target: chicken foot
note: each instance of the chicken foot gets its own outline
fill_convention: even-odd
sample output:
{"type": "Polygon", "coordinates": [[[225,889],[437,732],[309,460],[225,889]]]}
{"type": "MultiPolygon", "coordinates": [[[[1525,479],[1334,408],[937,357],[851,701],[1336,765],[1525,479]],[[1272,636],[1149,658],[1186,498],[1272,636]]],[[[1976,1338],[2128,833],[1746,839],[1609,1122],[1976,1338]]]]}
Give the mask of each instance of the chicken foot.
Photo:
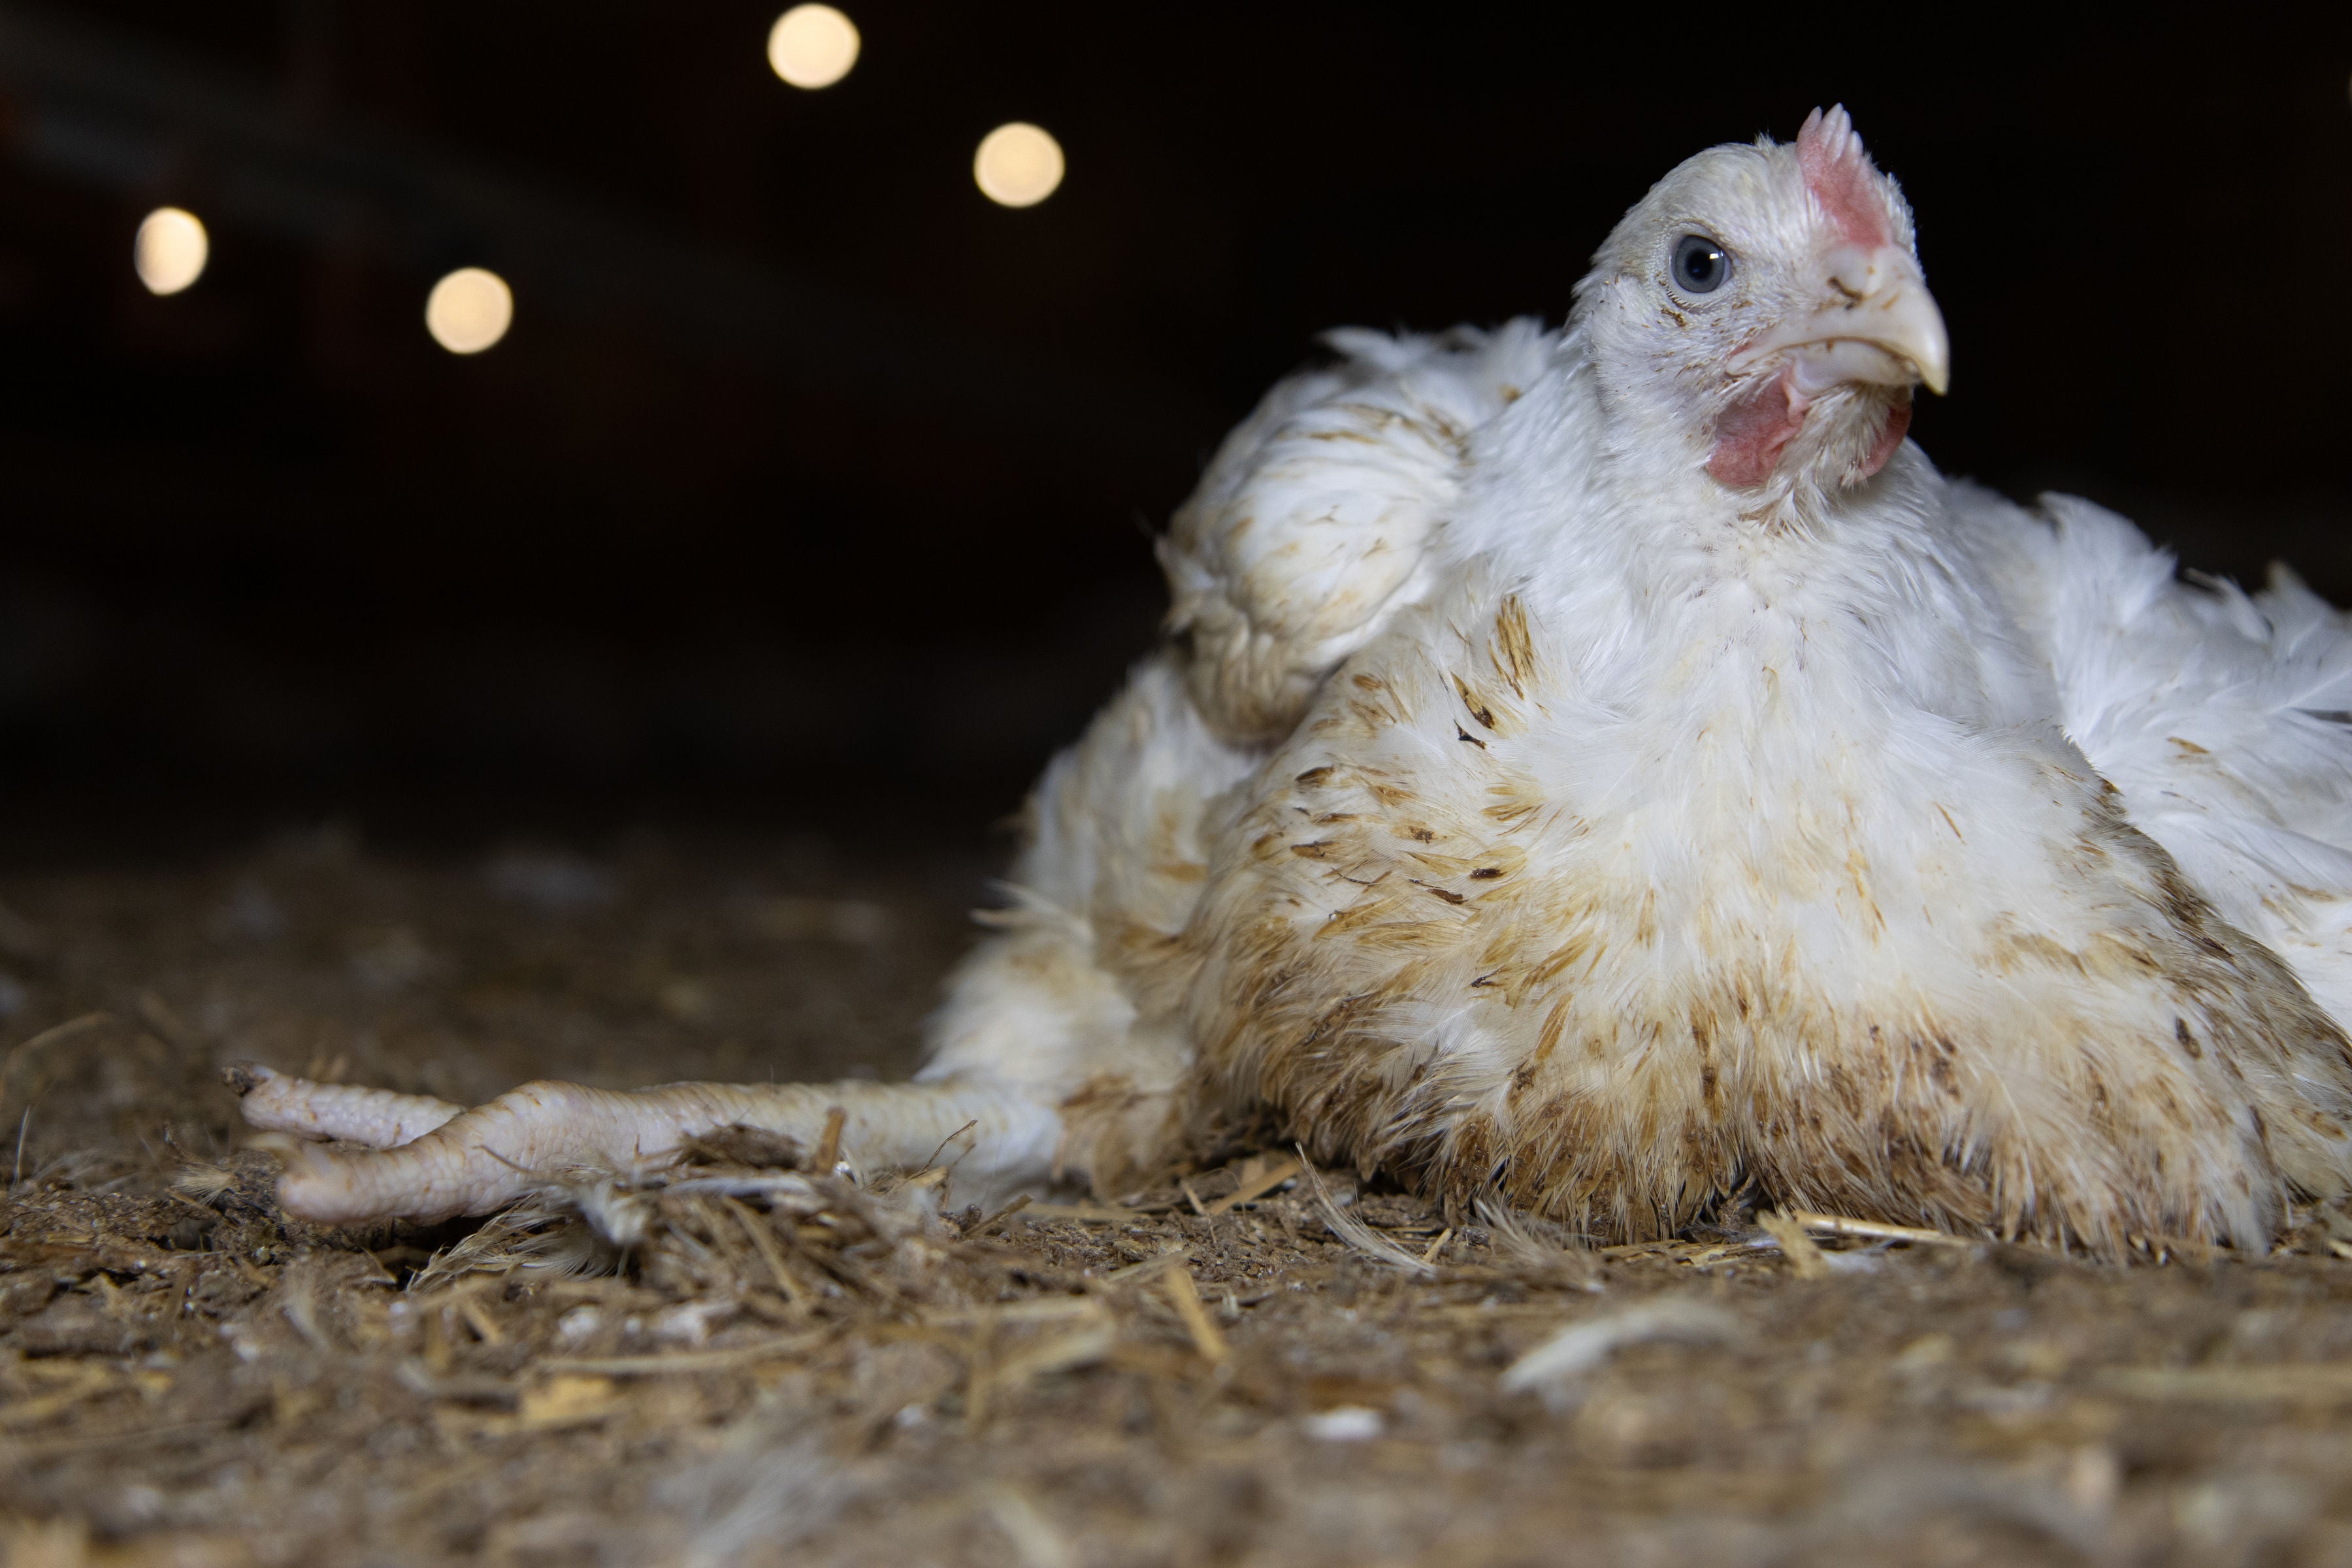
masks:
{"type": "Polygon", "coordinates": [[[918,1166],[952,1142],[971,1151],[954,1163],[959,1183],[985,1195],[1047,1179],[1062,1132],[1053,1107],[1017,1089],[969,1077],[911,1084],[751,1085],[682,1083],[623,1093],[551,1080],[526,1084],[471,1110],[427,1097],[308,1080],[242,1063],[226,1074],[250,1125],[287,1136],[273,1144],[286,1163],[278,1193],[287,1212],[317,1224],[350,1224],[393,1217],[428,1221],[493,1211],[578,1168],[624,1169],[668,1163],[692,1138],[734,1125],[783,1134],[814,1147],[835,1107],[845,1113],[840,1144],[845,1156],[869,1168],[918,1166]],[[361,1150],[330,1149],[325,1138],[368,1145],[361,1150]]]}

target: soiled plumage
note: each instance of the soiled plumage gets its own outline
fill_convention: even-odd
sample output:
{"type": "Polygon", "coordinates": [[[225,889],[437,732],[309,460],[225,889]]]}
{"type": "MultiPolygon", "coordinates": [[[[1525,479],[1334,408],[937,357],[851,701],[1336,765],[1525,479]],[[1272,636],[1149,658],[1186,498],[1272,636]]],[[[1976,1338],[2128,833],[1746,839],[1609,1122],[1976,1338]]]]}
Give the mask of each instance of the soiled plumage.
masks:
{"type": "MultiPolygon", "coordinates": [[[[1334,333],[1335,362],[1282,383],[1227,441],[1163,542],[1171,634],[1036,788],[1012,908],[951,982],[926,1069],[913,1086],[678,1087],[625,1098],[535,1085],[381,1154],[290,1145],[286,1202],[320,1219],[481,1211],[528,1188],[531,1169],[665,1154],[695,1130],[734,1121],[811,1137],[832,1104],[850,1111],[846,1147],[869,1165],[919,1160],[979,1116],[961,1177],[998,1190],[1068,1175],[1116,1190],[1223,1122],[1271,1118],[1323,1158],[1384,1169],[1458,1205],[1490,1193],[1610,1241],[1668,1235],[1748,1183],[1779,1204],[2122,1252],[2132,1234],[2265,1246],[2294,1199],[2342,1194],[2352,1169],[2352,629],[2283,571],[2263,593],[2183,581],[2129,522],[2064,497],[2028,510],[1942,477],[1906,435],[1914,387],[1943,388],[1949,352],[1915,254],[1911,212],[1838,110],[1811,117],[1795,143],[1714,148],[1668,174],[1610,236],[1561,330],[1527,321],[1430,337],[1334,333]]],[[[381,1144],[413,1135],[418,1108],[262,1074],[245,1101],[257,1124],[381,1144]]]]}

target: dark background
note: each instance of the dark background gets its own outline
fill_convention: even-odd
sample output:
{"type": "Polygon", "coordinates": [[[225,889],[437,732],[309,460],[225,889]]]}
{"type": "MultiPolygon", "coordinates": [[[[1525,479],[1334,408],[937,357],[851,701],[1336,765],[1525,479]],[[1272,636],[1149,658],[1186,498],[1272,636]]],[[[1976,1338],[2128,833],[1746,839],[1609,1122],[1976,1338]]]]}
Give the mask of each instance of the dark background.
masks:
{"type": "Polygon", "coordinates": [[[336,812],[383,832],[588,831],[644,818],[831,828],[906,820],[973,835],[1001,815],[1151,638],[1160,594],[1148,543],[1222,432],[1332,323],[1424,326],[1562,312],[1591,248],[1651,181],[1704,144],[1795,130],[1812,104],[1841,100],[1918,207],[1923,254],[1957,345],[1953,395],[1922,407],[1914,433],[1943,466],[2021,494],[2060,486],[2121,507],[2200,566],[2251,579],[2284,553],[2337,601],[2352,600],[2343,379],[2352,354],[2352,26],[2343,10],[2138,11],[2115,27],[1977,8],[1558,7],[1539,16],[1433,5],[843,5],[865,35],[857,69],[814,94],[776,81],[762,49],[781,2],[55,0],[0,13],[0,854],[91,853],[336,812]],[[478,358],[444,354],[420,324],[432,279],[467,262],[497,268],[519,297],[512,334],[478,358]],[[1068,152],[1067,183],[1036,209],[992,207],[968,174],[979,136],[1011,118],[1045,124],[1068,152]],[[151,299],[129,266],[139,217],[168,201],[206,219],[213,259],[190,292],[151,299]]]}

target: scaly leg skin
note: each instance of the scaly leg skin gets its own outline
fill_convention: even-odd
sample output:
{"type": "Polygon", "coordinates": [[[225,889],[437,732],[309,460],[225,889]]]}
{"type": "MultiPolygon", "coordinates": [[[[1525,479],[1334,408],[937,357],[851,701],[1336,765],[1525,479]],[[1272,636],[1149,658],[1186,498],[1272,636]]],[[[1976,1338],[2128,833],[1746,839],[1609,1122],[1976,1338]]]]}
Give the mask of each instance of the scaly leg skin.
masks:
{"type": "Polygon", "coordinates": [[[926,1083],[755,1086],[686,1083],[624,1093],[559,1082],[529,1083],[469,1111],[421,1097],[312,1082],[249,1066],[229,1069],[228,1084],[244,1095],[247,1121],[270,1130],[376,1144],[373,1151],[343,1152],[290,1139],[276,1146],[287,1163],[278,1194],[288,1213],[314,1223],[341,1225],[399,1217],[427,1222],[494,1210],[577,1168],[621,1169],[668,1161],[691,1138],[737,1125],[785,1134],[813,1146],[835,1106],[845,1110],[844,1154],[874,1168],[920,1166],[951,1140],[973,1152],[956,1168],[964,1190],[988,1193],[1047,1178],[1060,1135],[1060,1120],[1051,1106],[1019,1089],[969,1079],[926,1083]]]}
{"type": "Polygon", "coordinates": [[[226,1070],[226,1082],[241,1097],[243,1116],[249,1126],[314,1141],[339,1140],[381,1150],[404,1146],[463,1113],[464,1107],[430,1097],[406,1095],[386,1090],[312,1082],[251,1063],[237,1063],[226,1070]]]}

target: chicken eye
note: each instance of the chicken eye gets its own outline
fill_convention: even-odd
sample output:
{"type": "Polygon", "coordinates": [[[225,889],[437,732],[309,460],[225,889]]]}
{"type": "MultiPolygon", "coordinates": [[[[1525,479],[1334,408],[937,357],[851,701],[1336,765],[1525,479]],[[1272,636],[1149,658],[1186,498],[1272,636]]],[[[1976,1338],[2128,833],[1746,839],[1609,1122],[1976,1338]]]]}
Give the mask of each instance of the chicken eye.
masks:
{"type": "Polygon", "coordinates": [[[1686,235],[1677,241],[1672,257],[1671,272],[1675,288],[1689,295],[1711,294],[1722,287],[1731,274],[1732,254],[1720,243],[1704,235],[1686,235]]]}

